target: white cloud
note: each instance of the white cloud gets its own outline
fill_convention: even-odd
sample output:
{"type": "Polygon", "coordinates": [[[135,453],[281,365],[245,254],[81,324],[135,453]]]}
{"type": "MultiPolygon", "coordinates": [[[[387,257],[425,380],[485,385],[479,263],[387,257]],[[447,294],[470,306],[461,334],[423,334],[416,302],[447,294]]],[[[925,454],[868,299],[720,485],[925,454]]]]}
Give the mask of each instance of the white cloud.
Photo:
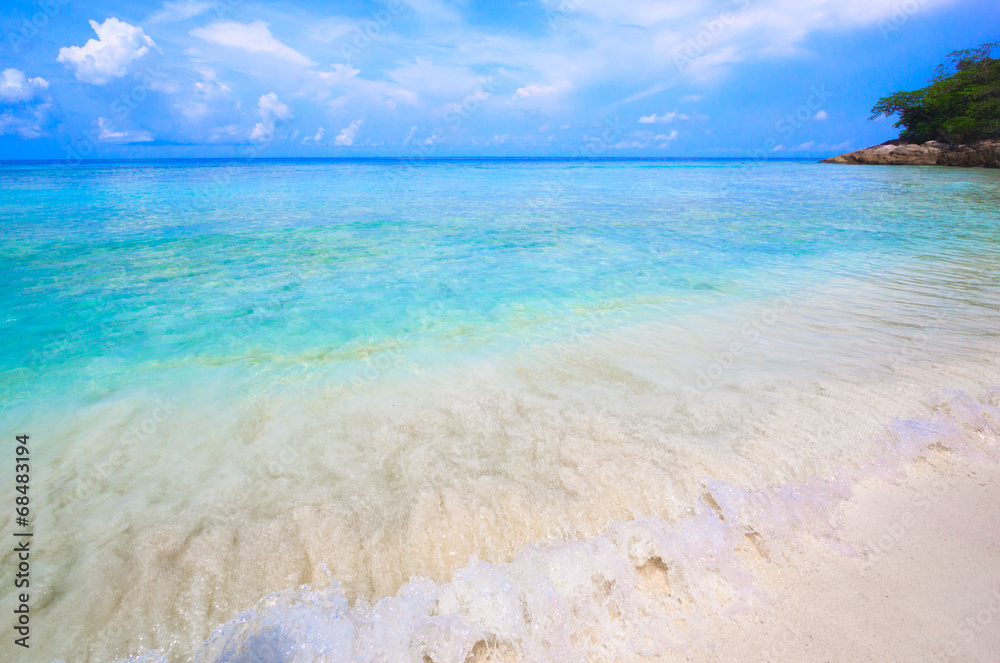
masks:
{"type": "Polygon", "coordinates": [[[827,120],[829,116],[826,111],[821,109],[814,115],[812,119],[818,121],[827,120]]]}
{"type": "Polygon", "coordinates": [[[340,146],[352,146],[357,132],[363,121],[359,119],[352,122],[349,126],[342,129],[340,133],[335,140],[335,145],[340,146]]]}
{"type": "Polygon", "coordinates": [[[800,144],[793,150],[800,151],[805,151],[818,152],[834,150],[835,151],[843,151],[850,145],[851,141],[848,140],[836,145],[831,145],[824,142],[817,143],[814,141],[808,141],[800,144]]]}
{"type": "Polygon", "coordinates": [[[258,20],[252,23],[246,24],[231,21],[214,23],[208,26],[191,30],[190,34],[205,41],[254,53],[266,53],[290,63],[302,66],[312,66],[317,63],[278,40],[271,33],[267,23],[258,20]]]}
{"type": "Polygon", "coordinates": [[[151,15],[147,22],[152,23],[166,23],[186,20],[200,15],[214,8],[216,3],[208,0],[180,0],[173,2],[165,2],[162,8],[151,15]]]}
{"type": "Polygon", "coordinates": [[[209,134],[209,140],[213,142],[217,142],[221,140],[231,140],[237,137],[240,133],[240,126],[233,124],[232,124],[221,127],[217,127],[211,130],[209,134]]]}
{"type": "Polygon", "coordinates": [[[25,108],[9,110],[0,115],[0,135],[9,134],[16,134],[25,139],[32,139],[44,135],[44,126],[49,122],[48,111],[52,108],[53,104],[46,102],[34,104],[30,104],[25,108]]]}
{"type": "Polygon", "coordinates": [[[127,74],[130,63],[144,56],[155,43],[139,26],[134,26],[112,17],[99,24],[93,20],[88,22],[99,38],[88,40],[83,47],[73,46],[60,48],[57,60],[74,69],[76,78],[84,82],[100,85],[127,74]]]}
{"type": "Polygon", "coordinates": [[[483,89],[485,81],[473,71],[463,64],[455,64],[435,62],[417,54],[412,61],[401,64],[386,72],[387,79],[408,89],[419,89],[422,95],[450,100],[460,100],[477,89],[483,89]]]}
{"type": "MultiPolygon", "coordinates": [[[[760,0],[742,0],[720,3],[654,0],[588,0],[575,2],[559,32],[578,38],[580,47],[564,53],[571,58],[586,62],[591,81],[622,81],[640,89],[645,85],[652,87],[635,98],[667,89],[684,79],[715,81],[725,75],[734,63],[803,54],[803,45],[814,33],[874,26],[899,14],[900,0],[760,0]]],[[[913,11],[931,11],[957,0],[918,0],[913,11]]],[[[557,8],[562,0],[542,0],[550,7],[557,8]]]]}
{"type": "Polygon", "coordinates": [[[407,136],[403,142],[401,146],[407,146],[413,138],[417,130],[417,126],[411,126],[410,130],[407,136]]]}
{"type": "Polygon", "coordinates": [[[422,19],[447,24],[457,22],[461,20],[460,14],[456,10],[452,2],[445,0],[403,0],[405,4],[417,13],[422,19]]]}
{"type": "Polygon", "coordinates": [[[513,99],[521,99],[531,97],[546,96],[562,92],[567,90],[572,86],[567,82],[564,81],[559,83],[546,85],[534,84],[530,84],[516,89],[513,99]]]}
{"type": "Polygon", "coordinates": [[[654,137],[654,140],[659,141],[668,141],[676,139],[678,135],[678,131],[676,129],[672,129],[669,135],[663,134],[659,134],[654,137]]]}
{"type": "Polygon", "coordinates": [[[302,138],[301,144],[304,145],[310,142],[317,142],[321,141],[325,134],[325,130],[323,127],[319,127],[315,135],[311,136],[306,136],[302,138]]]}
{"type": "Polygon", "coordinates": [[[493,142],[498,145],[508,143],[510,138],[508,134],[503,134],[501,135],[494,135],[493,142]]]}
{"type": "MultiPolygon", "coordinates": [[[[349,35],[350,37],[341,42],[339,54],[344,55],[346,51],[349,55],[353,55],[364,48],[353,44],[353,38],[357,38],[360,45],[367,46],[363,38],[372,38],[363,31],[364,25],[359,25],[357,21],[347,19],[341,16],[331,16],[311,23],[308,29],[308,35],[310,39],[325,43],[333,42],[349,35]]],[[[373,26],[368,25],[369,33],[375,34],[373,26]]],[[[382,27],[377,20],[375,25],[379,26],[380,32],[382,27]]]]}
{"type": "Polygon", "coordinates": [[[273,91],[260,97],[258,103],[258,113],[262,119],[252,128],[250,139],[258,141],[267,141],[273,137],[277,122],[289,119],[292,115],[287,105],[279,101],[278,97],[273,91]]]}
{"type": "Polygon", "coordinates": [[[182,93],[183,98],[174,105],[188,120],[198,121],[224,108],[235,108],[240,105],[233,97],[231,88],[217,79],[216,72],[211,68],[200,66],[194,69],[201,76],[201,80],[194,81],[189,88],[185,86],[156,86],[171,94],[182,93]]]}
{"type": "Polygon", "coordinates": [[[686,95],[681,98],[681,101],[685,103],[696,103],[702,101],[702,96],[693,94],[691,95],[686,95]]]}
{"type": "Polygon", "coordinates": [[[519,88],[515,91],[514,98],[525,98],[536,95],[549,93],[555,90],[552,86],[543,86],[535,84],[532,84],[519,88]]]}
{"type": "Polygon", "coordinates": [[[672,122],[675,119],[684,121],[692,119],[688,115],[674,111],[658,115],[654,114],[640,117],[639,122],[641,124],[663,124],[672,122]]]}
{"type": "Polygon", "coordinates": [[[98,126],[100,130],[99,138],[101,141],[115,143],[127,143],[148,142],[153,140],[152,134],[147,131],[116,131],[109,120],[101,116],[98,120],[98,126]]]}
{"type": "Polygon", "coordinates": [[[325,83],[332,84],[338,84],[342,85],[348,82],[359,74],[361,71],[347,64],[338,63],[333,65],[330,71],[323,71],[317,72],[317,76],[325,83]]]}
{"type": "Polygon", "coordinates": [[[418,97],[416,93],[388,82],[368,80],[359,76],[359,70],[346,64],[334,64],[331,71],[318,71],[310,72],[310,76],[300,93],[311,97],[318,102],[326,101],[331,108],[354,107],[360,105],[381,105],[391,109],[396,107],[397,102],[411,105],[417,103],[418,97]],[[335,98],[329,99],[332,94],[338,94],[335,98]]]}
{"type": "Polygon", "coordinates": [[[49,88],[48,82],[41,78],[35,78],[27,79],[23,71],[12,68],[6,68],[0,74],[0,99],[12,102],[21,102],[30,100],[42,90],[49,88]]]}
{"type": "Polygon", "coordinates": [[[0,115],[0,136],[10,133],[12,134],[18,132],[21,124],[12,112],[6,112],[0,115]]]}

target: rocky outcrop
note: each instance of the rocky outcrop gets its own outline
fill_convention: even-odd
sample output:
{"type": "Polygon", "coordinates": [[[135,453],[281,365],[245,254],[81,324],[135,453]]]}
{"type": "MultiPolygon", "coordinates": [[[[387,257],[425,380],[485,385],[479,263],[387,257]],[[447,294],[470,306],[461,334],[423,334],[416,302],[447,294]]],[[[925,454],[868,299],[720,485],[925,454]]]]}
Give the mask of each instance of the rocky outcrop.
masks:
{"type": "Polygon", "coordinates": [[[930,165],[972,167],[1000,167],[1000,141],[981,141],[967,145],[951,145],[933,140],[919,145],[896,139],[874,146],[822,160],[825,163],[883,165],[930,165]]]}

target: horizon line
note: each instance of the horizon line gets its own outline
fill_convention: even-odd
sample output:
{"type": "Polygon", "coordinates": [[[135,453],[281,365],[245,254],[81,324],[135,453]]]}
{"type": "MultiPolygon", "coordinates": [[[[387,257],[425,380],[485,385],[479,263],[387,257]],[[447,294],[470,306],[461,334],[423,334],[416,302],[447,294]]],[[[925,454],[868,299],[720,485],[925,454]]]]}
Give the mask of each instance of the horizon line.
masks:
{"type": "Polygon", "coordinates": [[[222,156],[218,157],[144,157],[130,158],[124,157],[93,159],[41,158],[25,159],[0,159],[0,164],[62,164],[70,166],[86,164],[115,163],[147,163],[180,161],[187,162],[278,162],[282,161],[349,162],[382,161],[415,162],[464,161],[570,161],[591,162],[642,161],[818,161],[826,157],[806,156],[798,157],[714,156],[507,156],[385,156],[259,157],[222,156]]]}

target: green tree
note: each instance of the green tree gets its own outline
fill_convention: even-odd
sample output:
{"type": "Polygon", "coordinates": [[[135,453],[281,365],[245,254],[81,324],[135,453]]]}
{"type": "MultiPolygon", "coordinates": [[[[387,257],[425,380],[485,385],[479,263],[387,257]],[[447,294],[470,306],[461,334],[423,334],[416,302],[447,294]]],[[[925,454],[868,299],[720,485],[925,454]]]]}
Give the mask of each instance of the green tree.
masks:
{"type": "Polygon", "coordinates": [[[955,51],[949,54],[947,63],[939,66],[935,76],[927,87],[914,91],[900,92],[880,99],[872,109],[870,119],[886,116],[899,115],[894,127],[900,128],[900,138],[913,142],[922,143],[932,139],[955,144],[987,139],[1000,139],[1000,59],[991,57],[992,50],[1000,45],[1000,41],[993,41],[974,48],[955,51]]]}

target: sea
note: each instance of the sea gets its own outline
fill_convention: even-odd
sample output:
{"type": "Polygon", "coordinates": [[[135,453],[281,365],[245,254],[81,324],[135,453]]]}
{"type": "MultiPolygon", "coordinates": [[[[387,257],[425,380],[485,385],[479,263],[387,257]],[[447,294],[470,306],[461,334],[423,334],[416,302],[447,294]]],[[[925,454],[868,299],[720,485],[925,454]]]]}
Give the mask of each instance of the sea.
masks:
{"type": "MultiPolygon", "coordinates": [[[[843,540],[833,513],[862,479],[890,480],[912,459],[942,451],[970,458],[1000,459],[1000,170],[836,165],[797,160],[613,159],[262,160],[0,163],[0,417],[4,494],[15,495],[15,435],[30,435],[30,525],[17,524],[12,498],[0,513],[2,534],[31,529],[31,660],[77,662],[619,661],[677,657],[712,638],[711,624],[762,599],[746,569],[750,559],[779,566],[807,541],[862,559],[877,548],[843,540]]],[[[0,658],[14,661],[17,590],[5,579],[0,594],[0,658]]],[[[18,565],[12,543],[0,549],[5,577],[18,565]]]]}

